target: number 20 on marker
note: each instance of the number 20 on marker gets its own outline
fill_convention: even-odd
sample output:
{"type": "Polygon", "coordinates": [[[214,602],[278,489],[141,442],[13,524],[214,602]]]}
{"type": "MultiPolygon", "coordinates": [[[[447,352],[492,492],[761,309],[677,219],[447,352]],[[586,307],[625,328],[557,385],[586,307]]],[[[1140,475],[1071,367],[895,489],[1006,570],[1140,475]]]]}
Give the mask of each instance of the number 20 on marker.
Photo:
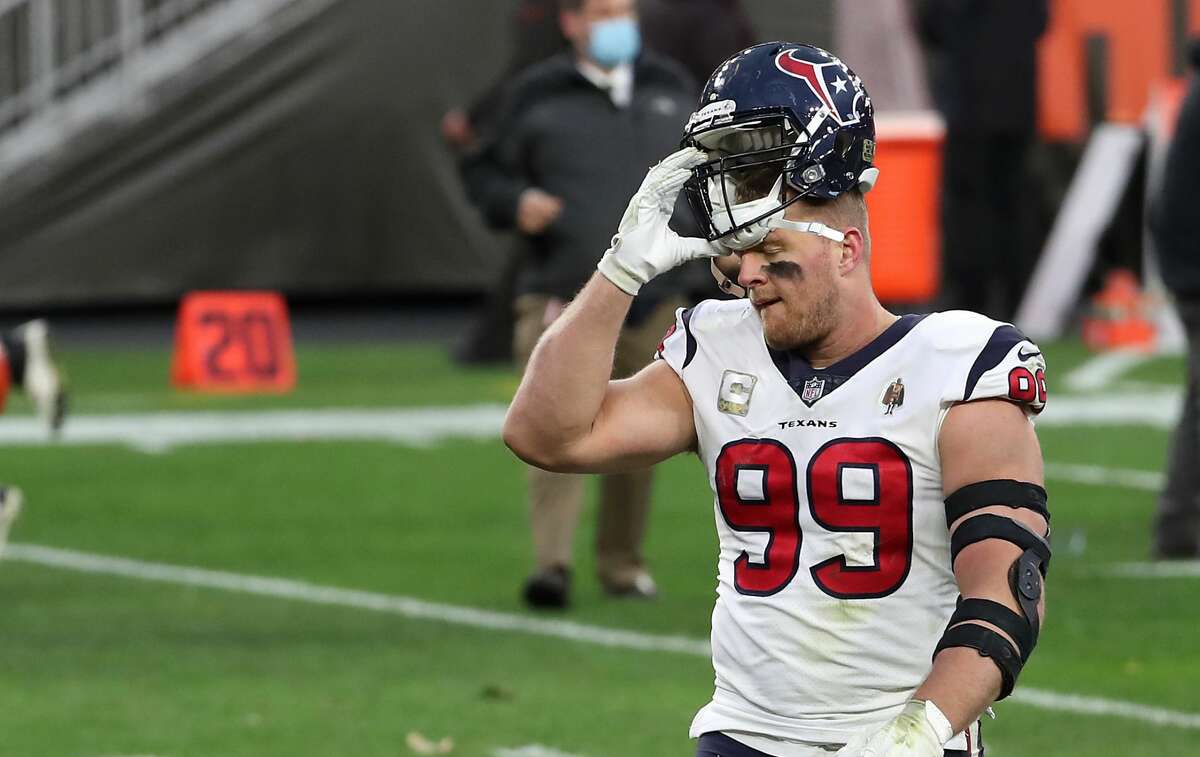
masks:
{"type": "Polygon", "coordinates": [[[189,293],[181,303],[176,328],[175,351],[172,368],[172,382],[176,387],[205,391],[240,392],[286,392],[294,388],[296,377],[295,364],[286,304],[278,293],[254,291],[208,291],[189,293]]]}

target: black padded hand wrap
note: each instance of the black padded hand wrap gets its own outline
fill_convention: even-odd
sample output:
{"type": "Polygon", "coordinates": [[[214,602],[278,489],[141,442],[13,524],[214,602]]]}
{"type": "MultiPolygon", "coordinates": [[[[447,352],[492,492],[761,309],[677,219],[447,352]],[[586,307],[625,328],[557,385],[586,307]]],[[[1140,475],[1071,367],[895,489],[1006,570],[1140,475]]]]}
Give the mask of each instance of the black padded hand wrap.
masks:
{"type": "Polygon", "coordinates": [[[1012,644],[994,630],[972,623],[968,623],[948,629],[935,649],[934,658],[945,648],[954,647],[974,648],[979,654],[992,660],[1000,670],[1002,677],[1001,691],[997,701],[1004,699],[1011,694],[1024,663],[1012,644]]]}
{"type": "Polygon", "coordinates": [[[1023,525],[1007,517],[986,513],[969,518],[958,526],[951,538],[951,558],[952,566],[961,550],[972,544],[989,539],[1001,539],[1017,545],[1027,552],[1032,552],[1039,560],[1037,567],[1043,577],[1047,574],[1051,553],[1049,545],[1045,540],[1023,525]]]}
{"type": "Polygon", "coordinates": [[[1044,488],[1035,484],[1009,479],[995,479],[966,485],[948,496],[945,501],[947,525],[948,529],[957,519],[977,510],[996,505],[1027,509],[1037,513],[1049,522],[1050,516],[1047,504],[1047,494],[1044,488]]]}
{"type": "Polygon", "coordinates": [[[1018,645],[1022,662],[1027,662],[1037,640],[1037,629],[1024,617],[1000,603],[985,598],[962,598],[949,622],[950,626],[975,620],[984,621],[993,625],[1005,632],[1018,645]]]}

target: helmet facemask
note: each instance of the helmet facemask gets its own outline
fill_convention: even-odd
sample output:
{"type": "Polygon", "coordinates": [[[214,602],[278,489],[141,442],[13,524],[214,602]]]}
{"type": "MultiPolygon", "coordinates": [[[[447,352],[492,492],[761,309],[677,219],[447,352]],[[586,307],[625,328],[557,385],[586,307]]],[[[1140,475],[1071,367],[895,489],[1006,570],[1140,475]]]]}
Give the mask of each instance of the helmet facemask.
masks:
{"type": "Polygon", "coordinates": [[[731,249],[743,250],[760,244],[769,231],[766,222],[805,195],[805,191],[791,180],[809,153],[808,137],[783,116],[774,116],[711,129],[693,136],[691,142],[710,156],[712,160],[695,167],[692,178],[685,187],[689,201],[708,238],[731,249]]]}
{"type": "MultiPolygon", "coordinates": [[[[693,169],[693,177],[685,187],[692,208],[709,238],[732,250],[746,250],[761,244],[772,229],[780,228],[814,234],[841,244],[844,234],[819,222],[788,221],[784,218],[787,208],[803,198],[816,196],[815,189],[826,176],[824,166],[812,159],[813,146],[807,134],[794,128],[784,115],[711,129],[692,136],[691,143],[714,158],[693,169]]],[[[712,272],[722,291],[742,298],[748,294],[736,281],[736,264],[725,266],[713,259],[712,272]]],[[[859,187],[866,190],[873,184],[878,171],[870,167],[860,178],[859,187]]],[[[842,135],[835,135],[830,144],[835,144],[842,135]]]]}

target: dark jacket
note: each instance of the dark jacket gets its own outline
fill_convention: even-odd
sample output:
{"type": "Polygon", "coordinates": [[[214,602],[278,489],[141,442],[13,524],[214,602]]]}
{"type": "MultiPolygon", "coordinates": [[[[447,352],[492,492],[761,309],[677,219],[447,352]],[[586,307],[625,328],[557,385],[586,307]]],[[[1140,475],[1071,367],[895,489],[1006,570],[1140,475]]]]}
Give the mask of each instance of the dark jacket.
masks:
{"type": "Polygon", "coordinates": [[[1168,150],[1164,169],[1162,187],[1150,215],[1150,224],[1165,285],[1180,297],[1200,298],[1200,214],[1197,210],[1197,198],[1200,194],[1200,42],[1195,42],[1190,53],[1194,69],[1180,113],[1173,140],[1168,150]]]}
{"type": "MultiPolygon", "coordinates": [[[[617,108],[607,94],[581,75],[569,53],[556,56],[527,70],[514,83],[500,118],[477,152],[463,162],[463,178],[469,194],[493,228],[513,229],[519,196],[527,187],[537,187],[563,199],[563,212],[544,233],[529,238],[531,253],[518,286],[518,291],[572,298],[595,270],[596,263],[607,248],[628,203],[650,166],[677,149],[686,120],[694,109],[692,82],[676,64],[648,53],[639,57],[634,68],[633,102],[626,108],[617,108]]],[[[669,287],[668,281],[654,281],[644,289],[649,300],[669,287]]]]}
{"type": "Polygon", "coordinates": [[[648,47],[682,64],[694,80],[701,86],[724,60],[755,42],[753,28],[740,0],[640,0],[638,6],[641,29],[648,47]]]}
{"type": "Polygon", "coordinates": [[[1047,0],[918,0],[918,27],[921,38],[932,54],[934,93],[937,106],[951,129],[971,128],[991,132],[1026,132],[1034,129],[1036,109],[1036,42],[1045,30],[1048,17],[1047,0]]]}
{"type": "Polygon", "coordinates": [[[520,0],[512,21],[512,53],[507,67],[487,89],[474,99],[468,108],[468,118],[475,131],[484,131],[490,127],[489,119],[495,116],[502,105],[505,91],[519,73],[531,66],[569,49],[569,43],[562,35],[559,23],[560,6],[558,0],[520,0]]]}

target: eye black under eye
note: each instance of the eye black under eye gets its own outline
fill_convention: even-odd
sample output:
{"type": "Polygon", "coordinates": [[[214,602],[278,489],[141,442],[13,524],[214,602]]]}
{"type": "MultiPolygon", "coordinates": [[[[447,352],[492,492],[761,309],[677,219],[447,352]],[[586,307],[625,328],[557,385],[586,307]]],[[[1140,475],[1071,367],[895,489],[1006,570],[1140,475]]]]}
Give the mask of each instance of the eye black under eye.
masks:
{"type": "Polygon", "coordinates": [[[788,278],[799,278],[802,274],[802,269],[798,264],[790,261],[775,261],[767,264],[764,268],[769,274],[779,277],[788,278]]]}

